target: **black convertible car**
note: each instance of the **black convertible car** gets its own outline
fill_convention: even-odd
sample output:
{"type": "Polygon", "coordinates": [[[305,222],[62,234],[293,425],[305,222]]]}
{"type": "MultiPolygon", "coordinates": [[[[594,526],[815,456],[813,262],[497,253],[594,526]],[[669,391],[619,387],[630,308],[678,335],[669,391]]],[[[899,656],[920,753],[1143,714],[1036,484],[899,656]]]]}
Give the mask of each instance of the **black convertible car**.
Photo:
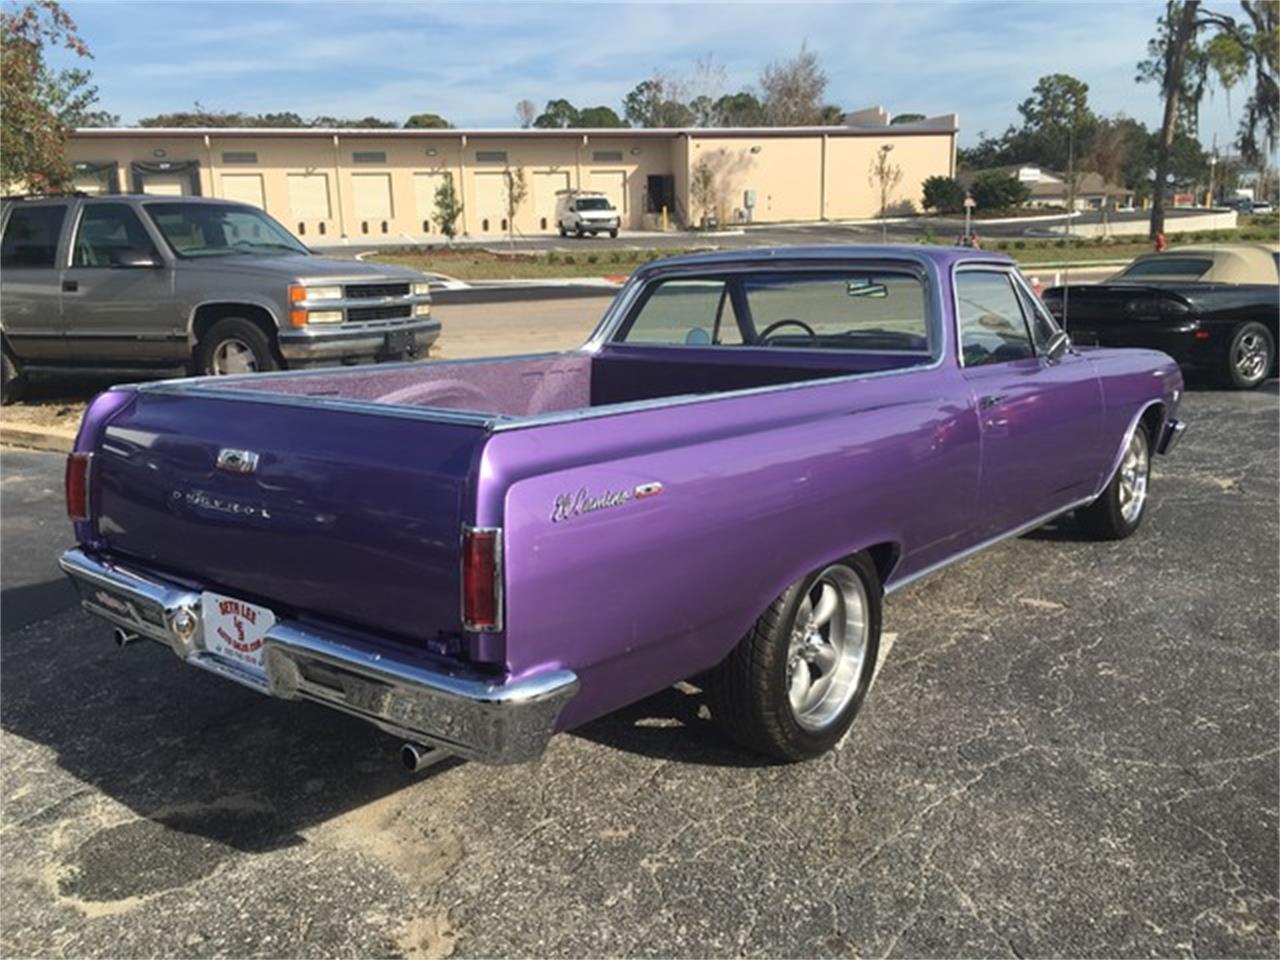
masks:
{"type": "Polygon", "coordinates": [[[1053,287],[1043,293],[1044,302],[1078,345],[1139,346],[1163,350],[1186,369],[1202,371],[1237,389],[1251,389],[1262,383],[1275,369],[1280,328],[1280,248],[1259,244],[1223,244],[1185,247],[1138,257],[1117,276],[1102,284],[1053,287]]]}

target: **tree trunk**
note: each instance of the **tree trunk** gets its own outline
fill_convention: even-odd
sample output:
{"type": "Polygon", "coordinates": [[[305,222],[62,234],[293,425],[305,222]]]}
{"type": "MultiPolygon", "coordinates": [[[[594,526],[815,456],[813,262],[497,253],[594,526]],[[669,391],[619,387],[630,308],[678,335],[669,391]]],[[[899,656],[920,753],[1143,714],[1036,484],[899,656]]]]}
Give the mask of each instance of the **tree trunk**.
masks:
{"type": "MultiPolygon", "coordinates": [[[[1149,236],[1153,239],[1165,230],[1165,191],[1172,148],[1176,132],[1179,103],[1188,48],[1195,37],[1197,26],[1196,22],[1200,0],[1185,0],[1176,19],[1169,23],[1169,45],[1166,52],[1163,82],[1165,98],[1163,119],[1157,153],[1149,236]]],[[[1169,6],[1172,15],[1172,2],[1169,6]]]]}

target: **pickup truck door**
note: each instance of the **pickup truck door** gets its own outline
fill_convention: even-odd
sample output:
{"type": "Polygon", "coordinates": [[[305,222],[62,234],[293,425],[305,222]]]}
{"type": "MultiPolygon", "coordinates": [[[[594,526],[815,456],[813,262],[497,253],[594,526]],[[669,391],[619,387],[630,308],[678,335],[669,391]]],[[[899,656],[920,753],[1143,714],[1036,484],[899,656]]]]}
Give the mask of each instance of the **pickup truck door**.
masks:
{"type": "Polygon", "coordinates": [[[71,361],[88,363],[101,362],[115,365],[177,363],[187,358],[185,319],[180,314],[174,291],[174,270],[134,207],[124,202],[84,202],[72,239],[70,263],[62,276],[62,309],[71,361]]]}
{"type": "Polygon", "coordinates": [[[955,274],[957,320],[963,375],[971,391],[981,434],[980,500],[987,524],[983,532],[990,536],[1019,526],[1088,496],[1096,486],[1101,463],[1102,396],[1100,386],[1088,360],[1070,351],[1054,362],[1040,355],[1054,329],[1048,315],[1036,308],[1011,270],[994,267],[961,268],[955,274]]]}
{"type": "Polygon", "coordinates": [[[0,276],[2,283],[0,294],[0,326],[19,360],[50,363],[64,362],[68,357],[60,305],[60,253],[67,227],[69,205],[66,200],[45,202],[16,200],[7,205],[0,248],[0,276]]]}

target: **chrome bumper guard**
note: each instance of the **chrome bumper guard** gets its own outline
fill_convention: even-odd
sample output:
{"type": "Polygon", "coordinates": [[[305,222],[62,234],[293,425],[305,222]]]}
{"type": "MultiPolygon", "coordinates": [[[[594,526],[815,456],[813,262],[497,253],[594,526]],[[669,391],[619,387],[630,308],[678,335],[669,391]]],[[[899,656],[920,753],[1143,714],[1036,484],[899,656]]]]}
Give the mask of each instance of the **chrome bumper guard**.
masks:
{"type": "Polygon", "coordinates": [[[1164,424],[1156,446],[1157,453],[1168,454],[1173,450],[1185,431],[1186,423],[1170,417],[1164,424]]]}
{"type": "Polygon", "coordinates": [[[505,683],[445,672],[436,665],[405,655],[295,622],[278,621],[265,638],[265,678],[204,649],[200,622],[201,592],[73,549],[64,552],[59,563],[78,589],[85,610],[121,628],[169,646],[183,661],[275,697],[310,700],[371,722],[390,734],[462,757],[494,764],[512,764],[536,759],[542,754],[562,707],[577,692],[578,680],[570,670],[553,670],[505,683]]]}

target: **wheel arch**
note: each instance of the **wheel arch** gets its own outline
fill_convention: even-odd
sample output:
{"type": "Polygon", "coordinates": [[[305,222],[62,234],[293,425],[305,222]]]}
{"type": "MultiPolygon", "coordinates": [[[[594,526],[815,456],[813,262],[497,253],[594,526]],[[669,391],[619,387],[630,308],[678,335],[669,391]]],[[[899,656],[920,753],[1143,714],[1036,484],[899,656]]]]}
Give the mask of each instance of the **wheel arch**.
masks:
{"type": "Polygon", "coordinates": [[[197,305],[191,313],[189,343],[194,358],[199,344],[211,328],[221,320],[232,317],[247,320],[261,329],[267,339],[276,362],[281,369],[286,366],[280,349],[278,337],[279,325],[274,313],[264,305],[241,301],[212,301],[197,305]]]}

